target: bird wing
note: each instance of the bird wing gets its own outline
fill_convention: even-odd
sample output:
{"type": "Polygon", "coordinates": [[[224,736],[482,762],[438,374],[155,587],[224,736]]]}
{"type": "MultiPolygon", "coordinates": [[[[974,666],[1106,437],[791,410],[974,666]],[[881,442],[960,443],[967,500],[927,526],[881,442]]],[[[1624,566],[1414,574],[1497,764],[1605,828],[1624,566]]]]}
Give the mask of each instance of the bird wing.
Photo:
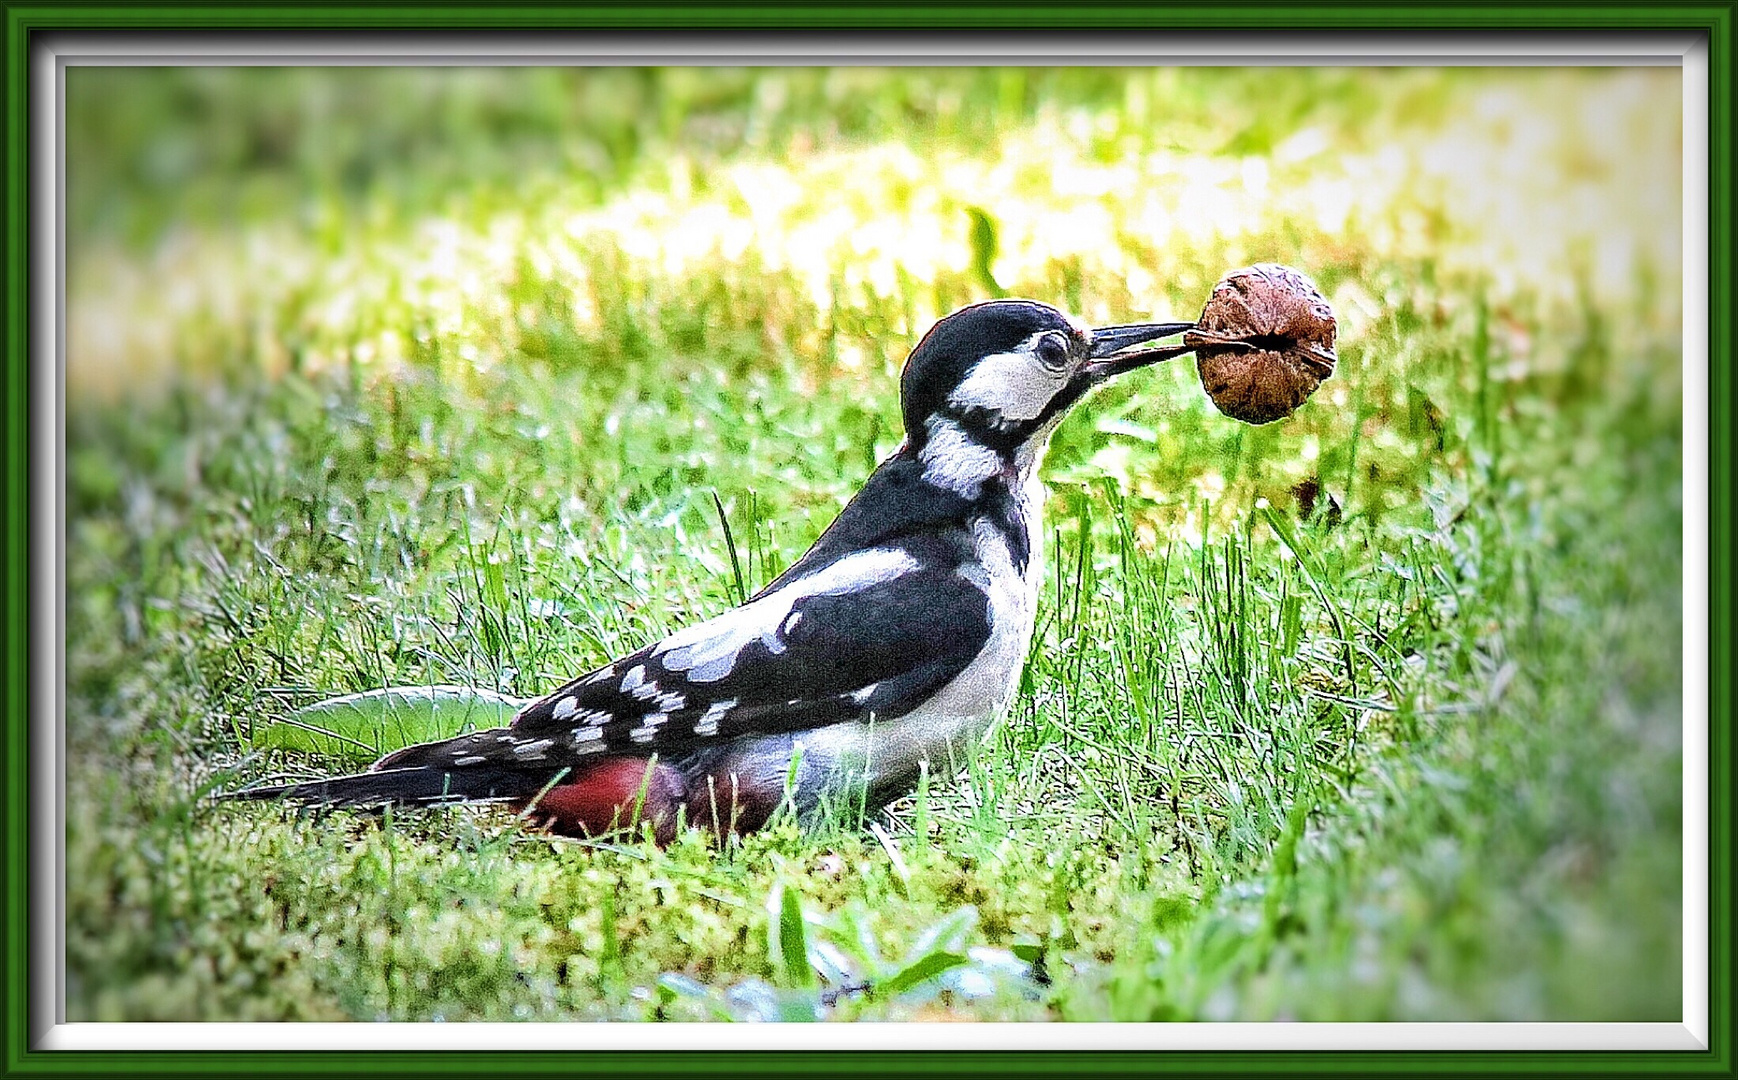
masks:
{"type": "Polygon", "coordinates": [[[990,637],[988,594],[957,570],[957,560],[919,559],[908,544],[854,552],[757,595],[750,602],[677,633],[564,685],[521,711],[510,726],[395,753],[375,766],[483,766],[515,761],[530,769],[558,768],[603,753],[668,754],[739,736],[794,731],[854,720],[891,719],[910,711],[966,668],[990,637]]]}

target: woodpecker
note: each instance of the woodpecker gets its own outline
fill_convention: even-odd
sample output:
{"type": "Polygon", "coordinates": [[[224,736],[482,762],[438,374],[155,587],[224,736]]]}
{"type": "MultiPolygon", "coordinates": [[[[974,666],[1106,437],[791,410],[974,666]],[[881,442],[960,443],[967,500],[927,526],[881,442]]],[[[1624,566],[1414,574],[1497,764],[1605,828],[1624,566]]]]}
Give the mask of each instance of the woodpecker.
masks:
{"type": "Polygon", "coordinates": [[[1043,302],[1008,299],[969,305],[934,324],[911,353],[900,376],[904,444],[882,463],[808,551],[746,602],[573,679],[520,710],[509,725],[397,750],[360,775],[238,791],[230,797],[339,805],[506,803],[557,834],[590,837],[649,825],[658,843],[669,843],[684,822],[722,836],[757,830],[789,799],[800,820],[812,820],[827,805],[855,816],[878,809],[915,787],[922,770],[951,777],[1015,692],[1033,634],[1041,559],[1043,485],[1037,474],[1051,436],[1072,406],[1106,380],[1182,351],[1139,347],[1192,328],[1193,323],[1147,323],[1090,329],[1043,302]]]}

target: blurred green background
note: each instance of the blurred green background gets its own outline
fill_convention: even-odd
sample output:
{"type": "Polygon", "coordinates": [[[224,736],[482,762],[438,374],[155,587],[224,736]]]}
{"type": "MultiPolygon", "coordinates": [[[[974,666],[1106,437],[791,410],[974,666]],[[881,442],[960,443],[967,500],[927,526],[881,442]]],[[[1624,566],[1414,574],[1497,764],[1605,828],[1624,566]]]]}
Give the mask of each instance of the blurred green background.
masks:
{"type": "Polygon", "coordinates": [[[802,1011],[815,991],[768,943],[767,896],[801,896],[818,941],[872,938],[891,957],[949,918],[949,947],[1011,950],[1032,967],[1021,990],[979,996],[933,981],[894,1000],[826,1000],[836,1016],[1098,1019],[1672,1019],[1678,1014],[1682,583],[1682,83],[1677,69],[882,69],[72,68],[67,71],[68,964],[72,1018],[515,1018],[741,1016],[744,980],[802,1011]],[[1185,359],[1112,387],[1063,426],[1050,457],[1054,565],[1022,700],[973,773],[894,810],[886,837],[780,835],[719,851],[555,844],[484,813],[334,825],[207,808],[203,793],[263,775],[316,775],[333,763],[249,753],[248,733],[299,703],[380,686],[453,682],[524,695],[727,603],[738,589],[712,493],[732,520],[750,588],[788,564],[899,437],[895,381],[906,351],[936,317],[997,291],[1055,302],[1095,323],[1194,317],[1221,273],[1258,260],[1309,272],[1339,314],[1341,369],[1292,420],[1250,429],[1215,413],[1185,359]]]}

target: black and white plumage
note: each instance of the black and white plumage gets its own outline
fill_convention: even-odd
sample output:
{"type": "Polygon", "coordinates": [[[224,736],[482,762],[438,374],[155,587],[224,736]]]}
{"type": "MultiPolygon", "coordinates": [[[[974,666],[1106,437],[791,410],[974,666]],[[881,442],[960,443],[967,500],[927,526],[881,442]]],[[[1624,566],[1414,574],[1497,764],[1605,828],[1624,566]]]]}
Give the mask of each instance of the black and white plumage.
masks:
{"type": "Polygon", "coordinates": [[[1072,405],[1105,379],[1171,353],[1128,349],[1187,329],[1190,324],[1143,324],[1089,330],[1043,303],[1006,299],[969,306],[936,323],[908,358],[900,384],[906,440],[874,473],[814,545],[779,577],[743,604],[570,681],[522,710],[508,726],[399,750],[358,776],[237,792],[240,798],[283,798],[337,804],[501,801],[524,807],[559,833],[592,835],[647,820],[666,841],[682,820],[720,832],[756,829],[789,794],[801,815],[829,802],[844,809],[876,808],[913,787],[923,767],[948,776],[1012,697],[1033,634],[1041,555],[1043,486],[1036,476],[1050,436],[1072,405]]]}

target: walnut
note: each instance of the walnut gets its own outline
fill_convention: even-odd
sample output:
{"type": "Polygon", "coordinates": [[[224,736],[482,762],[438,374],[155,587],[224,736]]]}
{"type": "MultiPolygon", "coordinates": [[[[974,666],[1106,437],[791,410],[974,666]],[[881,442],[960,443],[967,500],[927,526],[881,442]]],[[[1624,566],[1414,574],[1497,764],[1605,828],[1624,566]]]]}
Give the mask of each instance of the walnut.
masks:
{"type": "Polygon", "coordinates": [[[1222,413],[1250,424],[1266,424],[1291,415],[1333,371],[1336,362],[1335,341],[1336,320],[1327,302],[1308,279],[1294,269],[1274,264],[1259,264],[1226,274],[1215,287],[1196,326],[1184,334],[1183,343],[1194,350],[1203,387],[1222,413]]]}

